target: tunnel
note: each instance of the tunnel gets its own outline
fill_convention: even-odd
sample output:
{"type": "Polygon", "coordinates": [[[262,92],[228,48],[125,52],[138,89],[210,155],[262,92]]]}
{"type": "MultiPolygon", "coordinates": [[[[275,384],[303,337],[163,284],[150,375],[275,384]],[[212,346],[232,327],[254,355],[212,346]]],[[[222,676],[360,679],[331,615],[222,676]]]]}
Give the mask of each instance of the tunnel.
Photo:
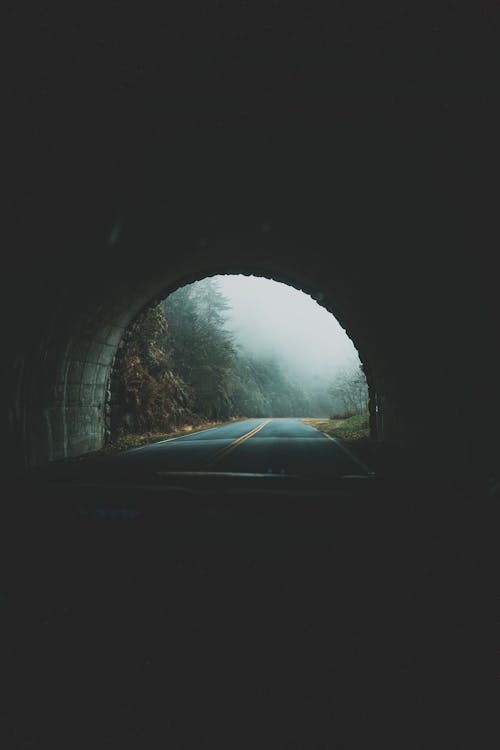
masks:
{"type": "MultiPolygon", "coordinates": [[[[328,3],[228,0],[147,5],[116,1],[95,8],[20,4],[5,13],[7,73],[2,102],[2,248],[0,286],[0,471],[3,505],[2,668],[8,686],[2,714],[4,747],[154,747],[231,747],[415,747],[498,748],[494,666],[500,481],[500,319],[498,263],[500,146],[498,9],[494,3],[328,3]],[[333,314],[357,348],[369,388],[370,449],[400,457],[403,477],[343,472],[330,456],[334,443],[308,426],[328,452],[325,476],[302,442],[289,440],[307,471],[266,475],[254,466],[232,474],[230,460],[249,447],[271,456],[274,437],[250,431],[220,441],[229,463],[188,465],[181,477],[165,458],[172,442],[119,452],[108,446],[114,370],[130,332],[152,306],[187,283],[219,273],[261,276],[301,289],[333,314]]],[[[207,450],[220,459],[219,438],[204,429],[207,450]]],[[[205,439],[194,429],[179,446],[205,439]]],[[[242,421],[215,429],[248,429],[242,421]]]]}
{"type": "Polygon", "coordinates": [[[12,163],[12,208],[8,217],[8,252],[4,265],[3,311],[5,351],[2,397],[5,472],[16,471],[101,449],[105,445],[111,369],[125,331],[144,310],[184,283],[216,273],[257,274],[295,286],[323,304],[339,321],[358,349],[369,385],[372,438],[441,463],[450,470],[496,475],[498,459],[498,316],[493,268],[493,207],[487,179],[496,162],[491,101],[477,96],[472,109],[462,96],[448,95],[445,110],[439,97],[390,95],[303,98],[297,94],[285,97],[224,100],[215,108],[202,99],[147,118],[115,108],[102,120],[91,107],[83,120],[65,114],[58,129],[54,116],[40,123],[37,138],[17,138],[24,154],[12,163]]]}

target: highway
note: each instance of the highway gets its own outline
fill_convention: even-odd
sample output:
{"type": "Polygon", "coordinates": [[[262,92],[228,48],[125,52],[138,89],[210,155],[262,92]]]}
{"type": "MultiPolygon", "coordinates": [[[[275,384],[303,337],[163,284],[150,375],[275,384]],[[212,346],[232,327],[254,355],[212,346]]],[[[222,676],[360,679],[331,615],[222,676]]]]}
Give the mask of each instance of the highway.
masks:
{"type": "Polygon", "coordinates": [[[269,419],[246,419],[226,425],[127,450],[107,457],[107,462],[125,464],[128,468],[157,472],[217,472],[311,476],[316,478],[369,473],[370,469],[349,452],[343,445],[296,418],[273,418],[269,419]]]}

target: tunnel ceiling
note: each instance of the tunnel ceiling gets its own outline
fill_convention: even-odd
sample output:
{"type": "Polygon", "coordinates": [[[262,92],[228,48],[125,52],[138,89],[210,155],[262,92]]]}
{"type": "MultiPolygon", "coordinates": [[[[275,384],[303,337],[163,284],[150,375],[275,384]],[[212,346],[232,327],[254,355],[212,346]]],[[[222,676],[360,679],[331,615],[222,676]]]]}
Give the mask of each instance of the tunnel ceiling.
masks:
{"type": "Polygon", "coordinates": [[[151,302],[180,284],[213,272],[260,273],[323,296],[323,302],[338,318],[358,347],[384,417],[383,438],[444,458],[453,466],[495,464],[498,416],[498,316],[493,261],[496,254],[500,108],[491,70],[496,47],[483,42],[481,21],[469,25],[470,57],[422,24],[406,28],[395,47],[389,21],[376,39],[368,34],[373,16],[343,22],[353,35],[311,30],[297,9],[294,34],[305,28],[302,47],[282,39],[279,22],[259,23],[237,44],[231,35],[240,22],[228,12],[216,27],[204,12],[195,20],[179,10],[176,37],[164,26],[122,14],[117,27],[108,26],[105,16],[97,36],[86,24],[30,19],[12,27],[13,46],[8,175],[9,192],[3,296],[6,350],[2,409],[8,466],[24,466],[96,449],[104,441],[106,392],[113,359],[126,326],[151,302]],[[429,430],[429,414],[441,414],[447,437],[429,430]],[[479,393],[488,393],[488,418],[476,407],[479,393]],[[474,436],[483,435],[480,449],[474,436]]]}

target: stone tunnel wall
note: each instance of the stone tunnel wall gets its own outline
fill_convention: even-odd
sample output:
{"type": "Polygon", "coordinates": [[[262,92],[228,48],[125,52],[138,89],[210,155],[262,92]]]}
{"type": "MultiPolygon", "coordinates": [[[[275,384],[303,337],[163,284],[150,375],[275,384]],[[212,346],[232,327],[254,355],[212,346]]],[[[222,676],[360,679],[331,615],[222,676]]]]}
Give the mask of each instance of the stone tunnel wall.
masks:
{"type": "Polygon", "coordinates": [[[84,244],[62,237],[51,247],[47,237],[41,239],[39,274],[19,273],[16,297],[4,296],[5,319],[14,318],[17,326],[6,332],[8,371],[3,396],[7,443],[4,454],[6,468],[25,467],[99,449],[104,442],[106,391],[116,350],[127,326],[144,307],[179,285],[212,273],[260,273],[322,297],[322,302],[337,317],[359,350],[377,406],[378,437],[443,461],[458,471],[486,455],[473,447],[474,418],[468,405],[476,384],[471,367],[464,366],[460,335],[475,325],[478,311],[463,309],[465,283],[472,291],[476,282],[457,248],[464,238],[444,225],[438,211],[376,158],[327,133],[322,142],[249,133],[216,140],[177,196],[161,187],[167,166],[156,153],[148,188],[100,234],[84,244]],[[447,435],[429,428],[430,415],[438,415],[447,435]]]}

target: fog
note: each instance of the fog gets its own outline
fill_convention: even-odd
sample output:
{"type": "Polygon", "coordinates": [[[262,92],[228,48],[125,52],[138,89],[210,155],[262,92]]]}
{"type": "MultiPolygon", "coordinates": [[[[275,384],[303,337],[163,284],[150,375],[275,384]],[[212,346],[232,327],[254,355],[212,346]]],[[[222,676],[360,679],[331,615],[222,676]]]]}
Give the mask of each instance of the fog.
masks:
{"type": "Polygon", "coordinates": [[[303,379],[331,379],[339,371],[356,369],[360,363],[357,351],[352,342],[333,315],[308,295],[288,285],[260,277],[237,275],[215,276],[219,289],[227,299],[231,307],[228,313],[227,327],[234,333],[236,340],[245,350],[254,355],[275,356],[287,369],[303,379]]]}

